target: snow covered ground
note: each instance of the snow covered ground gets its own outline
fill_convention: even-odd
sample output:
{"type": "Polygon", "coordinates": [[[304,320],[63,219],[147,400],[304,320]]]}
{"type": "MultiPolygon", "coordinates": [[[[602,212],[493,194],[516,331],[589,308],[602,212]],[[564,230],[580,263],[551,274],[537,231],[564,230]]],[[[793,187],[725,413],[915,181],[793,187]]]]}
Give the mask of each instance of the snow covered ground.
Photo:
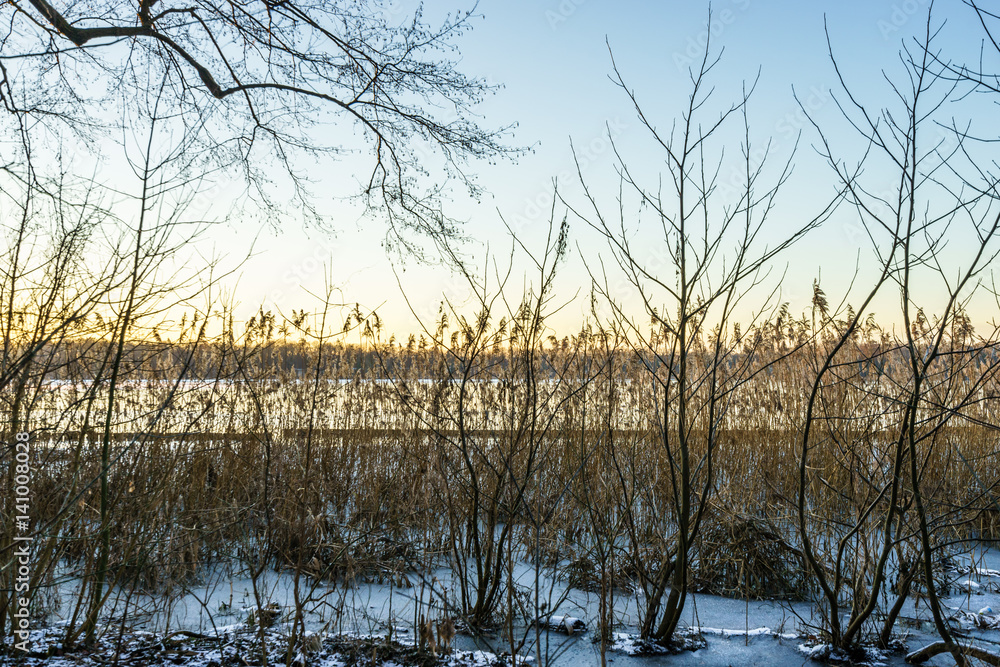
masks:
{"type": "MultiPolygon", "coordinates": [[[[133,597],[126,624],[121,623],[123,608],[106,620],[108,630],[99,649],[58,656],[62,607],[51,619],[50,627],[33,631],[30,656],[0,656],[0,664],[43,664],[58,667],[110,664],[117,653],[120,665],[169,664],[201,666],[254,664],[260,653],[258,629],[247,622],[257,608],[257,596],[268,605],[277,605],[277,620],[263,632],[272,661],[284,662],[294,600],[294,578],[287,572],[266,572],[257,582],[257,595],[251,579],[218,571],[203,573],[202,580],[174,599],[133,597]]],[[[454,642],[455,652],[436,663],[415,651],[417,615],[441,613],[425,606],[430,594],[416,580],[414,586],[372,582],[346,586],[331,582],[318,583],[304,606],[308,638],[292,649],[296,664],[334,666],[370,663],[372,655],[384,665],[477,665],[509,664],[510,641],[502,632],[476,636],[460,631],[454,642]]],[[[819,622],[811,602],[748,601],[693,594],[685,607],[685,625],[681,634],[692,649],[673,653],[637,640],[637,596],[621,593],[615,600],[614,615],[618,626],[612,644],[605,647],[608,665],[773,665],[781,667],[839,658],[815,639],[814,628],[819,622]]],[[[515,626],[515,641],[525,639],[517,661],[561,667],[601,664],[601,645],[594,640],[600,604],[597,595],[573,589],[543,575],[539,592],[544,600],[562,600],[536,629],[542,645],[535,646],[535,625],[522,622],[515,626]]],[[[957,637],[998,654],[1000,650],[1000,550],[994,547],[956,558],[949,597],[944,599],[957,637]]],[[[901,650],[889,655],[873,650],[865,656],[854,656],[854,664],[903,665],[905,655],[937,640],[924,603],[907,604],[899,625],[901,650]]],[[[519,585],[528,588],[534,584],[534,568],[523,564],[516,572],[519,585]]],[[[924,664],[952,665],[950,657],[942,653],[924,664]]],[[[449,571],[436,571],[439,582],[448,582],[449,571]]],[[[316,582],[302,576],[300,591],[316,582]]]]}

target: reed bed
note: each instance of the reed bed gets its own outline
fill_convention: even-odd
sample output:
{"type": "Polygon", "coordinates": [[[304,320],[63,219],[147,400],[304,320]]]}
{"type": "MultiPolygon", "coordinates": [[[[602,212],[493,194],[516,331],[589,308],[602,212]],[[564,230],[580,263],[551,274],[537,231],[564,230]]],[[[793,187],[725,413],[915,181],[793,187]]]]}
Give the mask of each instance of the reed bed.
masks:
{"type": "MultiPolygon", "coordinates": [[[[82,640],[92,609],[107,613],[136,591],[174,595],[212,566],[256,576],[268,569],[288,569],[311,595],[316,582],[374,581],[429,588],[439,608],[475,630],[538,617],[540,603],[513,583],[513,566],[524,562],[609,600],[625,594],[653,600],[656,585],[677,567],[677,470],[664,417],[680,405],[663,391],[671,385],[669,365],[591,330],[560,340],[495,337],[460,335],[450,345],[306,340],[248,332],[185,344],[130,343],[110,414],[105,341],[70,341],[65,363],[27,368],[1,392],[8,415],[6,440],[19,430],[31,432],[34,612],[41,618],[56,606],[69,618],[66,642],[82,640]],[[94,589],[103,529],[113,546],[103,587],[94,589]],[[83,583],[74,600],[47,596],[68,573],[83,583]],[[106,438],[109,448],[108,493],[101,498],[101,451],[106,438]],[[456,586],[445,591],[430,573],[450,565],[456,586]]],[[[692,488],[711,490],[687,559],[691,589],[742,598],[814,600],[821,613],[820,632],[834,632],[832,614],[854,619],[871,602],[875,608],[852,641],[891,641],[900,600],[925,589],[919,523],[926,522],[936,563],[966,545],[999,538],[996,354],[991,344],[955,345],[915,391],[905,346],[884,337],[861,338],[838,354],[809,417],[806,398],[816,378],[817,360],[831,344],[820,335],[760,340],[731,339],[711,421],[706,385],[692,385],[685,424],[693,460],[707,462],[691,472],[692,488]],[[831,610],[816,577],[825,576],[842,608],[831,610]],[[730,372],[752,357],[758,372],[730,372]],[[806,562],[803,539],[807,537],[815,563],[806,562]],[[899,465],[915,453],[916,466],[899,465]]],[[[0,618],[11,624],[12,580],[5,573],[0,618]]],[[[7,519],[0,535],[5,560],[12,554],[14,527],[7,519]]],[[[710,373],[714,356],[692,353],[695,373],[710,373]]],[[[617,624],[610,610],[601,620],[603,634],[617,624]]],[[[13,479],[13,458],[4,457],[3,473],[13,479]]],[[[3,517],[15,515],[4,495],[3,517]]]]}

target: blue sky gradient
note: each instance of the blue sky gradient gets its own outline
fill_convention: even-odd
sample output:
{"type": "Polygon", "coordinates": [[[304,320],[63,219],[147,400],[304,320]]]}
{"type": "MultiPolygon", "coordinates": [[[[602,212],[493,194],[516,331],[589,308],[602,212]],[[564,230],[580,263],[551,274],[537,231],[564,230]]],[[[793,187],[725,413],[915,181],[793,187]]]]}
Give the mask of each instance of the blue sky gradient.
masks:
{"type": "MultiPolygon", "coordinates": [[[[924,0],[817,2],[782,0],[720,0],[708,2],[602,2],[598,0],[482,0],[474,30],[458,42],[462,69],[504,87],[481,105],[482,122],[494,127],[517,123],[510,141],[532,149],[514,163],[468,165],[488,193],[476,201],[456,189],[449,213],[464,220],[472,242],[466,251],[481,266],[489,252],[505,260],[511,247],[501,216],[529,248],[541,248],[551,208],[553,178],[568,201],[583,204],[570,143],[575,146],[588,186],[612,208],[617,185],[609,132],[626,161],[653,186],[665,171],[663,157],[636,118],[626,94],[610,80],[612,52],[621,73],[658,129],[666,129],[679,118],[690,92],[690,68],[700,60],[707,36],[721,59],[709,82],[715,87],[705,119],[739,98],[743,86],[758,82],[748,109],[752,143],[758,150],[768,145],[775,171],[794,153],[795,170],[773,214],[768,232],[775,241],[822,208],[836,189],[835,179],[814,148],[818,138],[793,95],[793,90],[847,159],[857,160],[863,145],[845,122],[835,100],[843,98],[828,51],[824,23],[841,70],[857,96],[875,109],[897,103],[885,78],[906,82],[899,49],[925,30],[930,2],[924,0]]],[[[311,306],[325,279],[332,282],[345,300],[378,309],[388,330],[400,333],[420,329],[409,308],[426,318],[432,317],[443,294],[460,303],[468,296],[463,284],[443,268],[393,264],[380,245],[384,228],[338,198],[336,181],[329,186],[319,177],[339,233],[334,237],[289,221],[263,233],[236,291],[244,311],[255,311],[261,302],[287,310],[311,306]],[[401,277],[407,297],[401,296],[396,277],[401,277]]],[[[860,269],[854,292],[872,267],[870,243],[849,211],[842,211],[775,264],[774,275],[786,274],[779,297],[798,313],[808,306],[812,280],[820,275],[832,302],[848,297],[857,265],[860,269]]],[[[558,282],[560,302],[568,304],[550,321],[558,333],[571,333],[587,315],[589,280],[584,261],[593,267],[605,254],[595,233],[571,217],[573,252],[558,282]]],[[[964,62],[977,58],[983,35],[972,12],[959,0],[935,2],[932,23],[943,27],[936,44],[944,58],[964,62]]],[[[724,182],[740,166],[741,119],[724,132],[715,148],[724,182]]],[[[954,104],[958,116],[977,119],[982,127],[997,110],[992,99],[970,99],[954,104]]],[[[453,3],[425,2],[425,18],[432,24],[453,7],[453,3]]],[[[898,300],[888,296],[879,306],[887,322],[897,321],[898,300]]],[[[865,175],[891,189],[894,174],[872,168],[865,175]]],[[[215,232],[220,244],[232,244],[236,221],[215,232]]],[[[329,180],[348,177],[353,163],[348,156],[329,180]]],[[[986,302],[975,315],[980,323],[991,318],[996,306],[986,302]]],[[[405,2],[389,5],[402,17],[412,8],[405,2]]],[[[927,285],[928,309],[933,310],[934,286],[927,285]]],[[[562,218],[565,207],[557,204],[555,217],[562,218]]],[[[518,258],[515,273],[528,266],[518,258]]]]}

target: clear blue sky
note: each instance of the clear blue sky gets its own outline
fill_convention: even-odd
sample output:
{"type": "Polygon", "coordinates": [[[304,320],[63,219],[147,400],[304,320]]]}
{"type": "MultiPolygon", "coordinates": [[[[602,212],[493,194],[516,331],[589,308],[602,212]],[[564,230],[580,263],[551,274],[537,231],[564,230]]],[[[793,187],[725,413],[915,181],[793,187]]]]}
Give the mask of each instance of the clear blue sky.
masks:
{"type": "MultiPolygon", "coordinates": [[[[897,57],[902,41],[923,31],[929,3],[923,0],[808,2],[788,0],[718,0],[712,4],[713,22],[707,26],[708,2],[606,2],[598,0],[482,0],[475,29],[458,43],[465,72],[505,86],[481,106],[485,125],[518,124],[512,143],[534,147],[514,164],[472,165],[489,194],[480,202],[471,202],[457,193],[451,213],[467,221],[467,231],[479,243],[468,250],[482,259],[486,245],[504,257],[510,245],[499,215],[515,225],[527,245],[536,247],[543,237],[554,177],[570,200],[580,201],[570,147],[570,138],[586,161],[585,179],[613,207],[614,161],[607,137],[609,128],[633,167],[654,181],[664,162],[637,121],[625,96],[610,80],[609,43],[621,71],[658,127],[668,127],[679,115],[689,92],[687,67],[698,57],[710,30],[714,49],[725,49],[712,81],[718,104],[737,98],[744,83],[761,76],[750,106],[752,139],[758,147],[770,141],[776,160],[787,159],[800,129],[804,132],[795,159],[796,169],[772,221],[775,239],[830,196],[835,183],[812,147],[817,139],[792,96],[793,87],[844,150],[846,158],[856,157],[855,144],[829,92],[838,89],[824,34],[825,17],[839,63],[856,92],[876,107],[893,103],[881,71],[897,77],[904,72],[897,57]]],[[[327,204],[339,219],[337,237],[285,223],[280,233],[264,230],[236,292],[247,314],[263,301],[287,309],[316,305],[303,289],[320,291],[326,270],[347,301],[377,307],[392,332],[415,330],[389,261],[380,246],[381,228],[332,198],[327,204]]],[[[807,306],[813,278],[820,272],[832,301],[844,293],[857,260],[870,258],[868,242],[848,217],[839,217],[804,242],[775,269],[788,272],[781,295],[797,313],[807,306]]],[[[947,56],[960,61],[975,55],[982,36],[970,12],[959,0],[935,3],[935,22],[948,21],[937,44],[947,56]]],[[[466,290],[447,271],[409,264],[399,269],[412,305],[422,314],[433,314],[443,293],[460,301],[466,290]]],[[[561,334],[577,326],[586,312],[588,279],[581,260],[574,256],[564,270],[558,293],[567,301],[580,288],[581,294],[552,321],[561,334]]],[[[592,265],[603,252],[593,233],[577,223],[570,234],[592,265]]],[[[235,223],[214,233],[220,245],[239,248],[248,235],[235,223]]],[[[431,0],[424,5],[430,23],[455,5],[431,0]]],[[[733,133],[726,147],[728,161],[739,156],[739,135],[733,133]]],[[[897,304],[890,299],[881,306],[889,310],[897,304]]],[[[335,182],[322,191],[336,193],[335,182]]],[[[409,5],[397,3],[402,16],[409,5]]]]}

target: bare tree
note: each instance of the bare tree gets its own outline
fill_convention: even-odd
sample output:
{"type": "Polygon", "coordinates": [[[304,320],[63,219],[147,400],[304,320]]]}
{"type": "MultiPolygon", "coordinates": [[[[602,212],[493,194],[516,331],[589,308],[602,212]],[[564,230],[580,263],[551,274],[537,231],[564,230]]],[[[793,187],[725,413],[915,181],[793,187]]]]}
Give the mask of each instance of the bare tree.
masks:
{"type": "MultiPolygon", "coordinates": [[[[3,348],[0,360],[0,397],[2,433],[9,442],[17,431],[39,432],[42,423],[38,418],[52,392],[46,381],[74,363],[64,352],[74,339],[93,335],[98,328],[91,319],[118,286],[118,261],[113,260],[100,272],[87,266],[86,258],[100,246],[95,240],[96,231],[110,216],[103,207],[97,186],[85,179],[75,179],[64,174],[46,179],[33,174],[31,144],[26,140],[15,154],[21,165],[5,169],[0,180],[0,234],[5,244],[0,269],[0,326],[3,332],[3,348]]],[[[0,562],[4,563],[4,595],[0,597],[0,627],[5,627],[15,599],[12,568],[14,512],[5,505],[5,519],[0,531],[0,562]]],[[[54,540],[49,540],[37,549],[37,560],[59,559],[54,540]]],[[[50,572],[44,567],[33,572],[33,586],[45,578],[50,572]]]]}
{"type": "Polygon", "coordinates": [[[817,124],[821,153],[832,167],[860,224],[872,241],[878,274],[864,294],[861,306],[839,322],[827,319],[831,332],[813,370],[801,427],[797,512],[804,559],[818,588],[825,632],[834,648],[848,651],[873,637],[887,646],[902,606],[919,581],[944,648],[961,665],[971,647],[957,643],[939,597],[935,562],[950,539],[950,517],[972,507],[952,500],[941,506],[939,489],[943,481],[934,479],[935,460],[958,454],[947,450],[948,430],[979,422],[977,391],[997,373],[996,363],[980,364],[993,343],[972,337],[965,309],[995,257],[1000,220],[996,210],[1000,181],[982,168],[970,148],[969,126],[945,117],[957,89],[931,48],[936,34],[929,10],[924,34],[900,52],[905,74],[898,80],[886,73],[893,106],[880,108],[865,103],[846,82],[830,50],[843,93],[836,98],[847,123],[862,139],[861,157],[853,162],[839,156],[830,135],[817,124]],[[859,339],[861,324],[878,296],[890,290],[897,294],[904,326],[903,337],[878,346],[859,339]],[[929,292],[943,293],[933,322],[924,314],[929,292]],[[891,174],[892,186],[881,189],[868,173],[891,174]],[[959,255],[946,249],[948,239],[968,239],[959,255]],[[891,362],[897,369],[891,381],[882,379],[882,369],[891,362]],[[817,522],[819,505],[830,518],[817,522]],[[878,368],[877,377],[869,377],[866,368],[878,368]],[[836,481],[846,475],[849,487],[836,481]]]}
{"type": "Polygon", "coordinates": [[[736,309],[765,278],[773,259],[829,216],[836,198],[815,217],[807,219],[779,242],[768,245],[760,237],[790,171],[790,160],[769,183],[763,162],[753,160],[746,109],[753,87],[711,117],[709,76],[720,60],[707,48],[703,57],[690,73],[690,90],[680,120],[662,133],[615,66],[613,79],[629,97],[637,117],[662,155],[668,173],[664,183],[648,183],[628,163],[614,145],[621,182],[617,212],[608,213],[582,179],[589,212],[575,207],[574,212],[605,238],[613,264],[638,296],[652,330],[633,317],[622,302],[603,263],[592,270],[597,291],[610,308],[618,328],[627,333],[634,355],[650,380],[648,416],[661,452],[654,485],[646,484],[646,510],[634,503],[625,508],[632,547],[631,560],[646,598],[639,629],[644,638],[672,642],[689,592],[692,549],[705,517],[713,489],[714,453],[726,431],[733,392],[759,369],[760,361],[752,349],[740,351],[743,342],[733,329],[736,309]],[[725,201],[719,191],[723,157],[713,153],[727,127],[742,116],[744,145],[738,173],[741,177],[735,201],[725,201]],[[644,542],[651,536],[642,527],[654,521],[653,534],[665,535],[649,558],[644,542]],[[646,254],[635,239],[637,231],[645,243],[654,238],[660,256],[646,254]],[[629,201],[635,201],[636,213],[625,212],[629,201]]]}
{"type": "Polygon", "coordinates": [[[151,81],[165,80],[162,111],[179,119],[191,140],[187,148],[209,164],[242,170],[251,196],[267,206],[291,200],[314,215],[307,172],[295,156],[328,156],[357,149],[351,135],[364,136],[372,166],[344,196],[353,195],[384,214],[389,221],[389,241],[413,252],[419,249],[403,235],[414,230],[437,239],[456,235],[458,228],[440,212],[442,186],[425,180],[437,166],[476,193],[479,188],[464,168],[467,159],[515,154],[502,140],[507,128],[484,130],[473,118],[473,106],[497,87],[459,71],[454,40],[470,29],[476,7],[448,16],[435,28],[426,23],[419,8],[412,17],[395,16],[389,2],[266,0],[248,3],[214,0],[186,3],[163,0],[103,0],[96,5],[30,0],[15,0],[0,7],[0,21],[8,27],[0,39],[1,97],[6,108],[46,123],[65,123],[85,135],[107,124],[106,108],[117,109],[112,118],[139,104],[151,81]],[[273,158],[287,176],[291,197],[275,196],[273,158]],[[321,126],[333,122],[337,128],[327,136],[321,126]]]}
{"type": "Polygon", "coordinates": [[[989,10],[983,2],[975,0],[963,0],[964,4],[972,10],[982,29],[984,37],[984,44],[977,64],[958,63],[941,57],[937,52],[928,53],[928,58],[942,67],[937,76],[961,83],[970,83],[981,92],[1000,93],[1000,68],[990,71],[985,56],[990,53],[1000,56],[1000,14],[989,10]]]}

